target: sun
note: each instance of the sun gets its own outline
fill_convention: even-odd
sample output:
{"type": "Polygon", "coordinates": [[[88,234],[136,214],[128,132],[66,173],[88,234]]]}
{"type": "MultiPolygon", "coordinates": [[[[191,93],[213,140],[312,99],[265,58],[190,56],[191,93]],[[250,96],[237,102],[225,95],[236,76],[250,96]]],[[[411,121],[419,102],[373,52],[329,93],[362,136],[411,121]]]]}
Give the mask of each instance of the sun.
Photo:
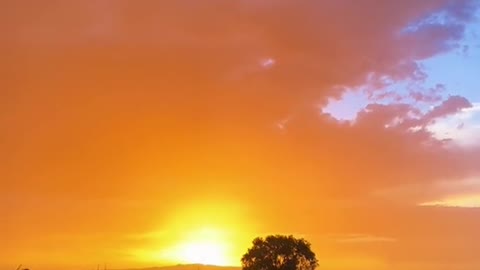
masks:
{"type": "Polygon", "coordinates": [[[170,250],[168,256],[170,260],[176,261],[181,263],[226,266],[230,265],[235,262],[232,260],[231,251],[232,247],[230,242],[228,240],[228,236],[226,232],[217,228],[212,228],[208,227],[191,231],[173,247],[170,250]]]}
{"type": "Polygon", "coordinates": [[[229,260],[226,251],[226,246],[220,243],[208,242],[192,242],[180,246],[178,257],[186,263],[202,264],[207,265],[214,265],[225,266],[229,264],[229,260]]]}
{"type": "Polygon", "coordinates": [[[184,264],[197,264],[223,266],[240,266],[240,258],[253,239],[252,224],[244,221],[249,219],[243,214],[242,209],[231,204],[218,202],[209,204],[194,204],[190,207],[178,207],[172,215],[167,217],[167,221],[160,228],[145,235],[143,239],[150,241],[142,248],[132,249],[131,254],[141,263],[184,264]]]}

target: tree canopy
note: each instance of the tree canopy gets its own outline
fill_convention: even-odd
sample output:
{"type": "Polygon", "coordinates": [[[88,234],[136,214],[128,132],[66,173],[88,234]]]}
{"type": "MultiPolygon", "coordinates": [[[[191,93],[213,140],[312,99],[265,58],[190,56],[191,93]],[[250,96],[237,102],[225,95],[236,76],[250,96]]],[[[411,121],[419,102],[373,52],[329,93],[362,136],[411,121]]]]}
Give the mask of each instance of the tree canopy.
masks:
{"type": "Polygon", "coordinates": [[[241,259],[243,270],[313,270],[318,266],[318,262],[316,258],[315,253],[311,250],[309,242],[302,238],[296,238],[292,236],[275,235],[271,235],[264,238],[258,237],[253,240],[253,245],[241,259]]]}

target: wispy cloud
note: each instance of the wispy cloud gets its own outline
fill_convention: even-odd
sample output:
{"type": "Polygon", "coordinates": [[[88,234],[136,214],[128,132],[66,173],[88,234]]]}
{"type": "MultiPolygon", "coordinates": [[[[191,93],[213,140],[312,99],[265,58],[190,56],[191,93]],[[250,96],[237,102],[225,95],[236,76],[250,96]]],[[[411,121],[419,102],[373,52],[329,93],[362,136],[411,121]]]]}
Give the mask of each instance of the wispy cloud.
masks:
{"type": "Polygon", "coordinates": [[[397,240],[396,238],[379,236],[366,234],[349,234],[347,235],[335,236],[335,241],[341,243],[363,243],[382,242],[396,242],[397,240]]]}
{"type": "Polygon", "coordinates": [[[480,208],[480,193],[476,194],[470,194],[451,196],[447,197],[443,199],[432,201],[421,203],[420,206],[427,206],[448,207],[471,208],[480,208]]]}

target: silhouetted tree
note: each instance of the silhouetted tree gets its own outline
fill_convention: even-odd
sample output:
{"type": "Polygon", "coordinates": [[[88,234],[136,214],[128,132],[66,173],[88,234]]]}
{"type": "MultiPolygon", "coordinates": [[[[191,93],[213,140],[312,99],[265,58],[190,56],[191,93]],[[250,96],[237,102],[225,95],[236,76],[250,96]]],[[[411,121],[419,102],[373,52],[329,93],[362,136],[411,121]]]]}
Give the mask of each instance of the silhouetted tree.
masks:
{"type": "Polygon", "coordinates": [[[243,270],[313,270],[318,266],[318,262],[316,258],[315,253],[311,250],[309,242],[302,238],[299,239],[292,236],[272,235],[265,238],[255,238],[253,241],[253,247],[249,248],[246,254],[244,254],[241,260],[243,270]]]}

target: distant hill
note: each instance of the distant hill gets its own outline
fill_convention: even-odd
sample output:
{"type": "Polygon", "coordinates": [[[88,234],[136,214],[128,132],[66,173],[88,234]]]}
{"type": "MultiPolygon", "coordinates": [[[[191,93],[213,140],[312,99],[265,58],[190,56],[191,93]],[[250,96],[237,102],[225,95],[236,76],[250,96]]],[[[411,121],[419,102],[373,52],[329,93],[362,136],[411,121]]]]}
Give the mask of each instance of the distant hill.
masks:
{"type": "Polygon", "coordinates": [[[193,264],[190,264],[186,265],[178,265],[172,266],[156,267],[144,268],[124,269],[120,269],[123,270],[239,270],[242,268],[238,267],[221,266],[209,265],[193,264]]]}

